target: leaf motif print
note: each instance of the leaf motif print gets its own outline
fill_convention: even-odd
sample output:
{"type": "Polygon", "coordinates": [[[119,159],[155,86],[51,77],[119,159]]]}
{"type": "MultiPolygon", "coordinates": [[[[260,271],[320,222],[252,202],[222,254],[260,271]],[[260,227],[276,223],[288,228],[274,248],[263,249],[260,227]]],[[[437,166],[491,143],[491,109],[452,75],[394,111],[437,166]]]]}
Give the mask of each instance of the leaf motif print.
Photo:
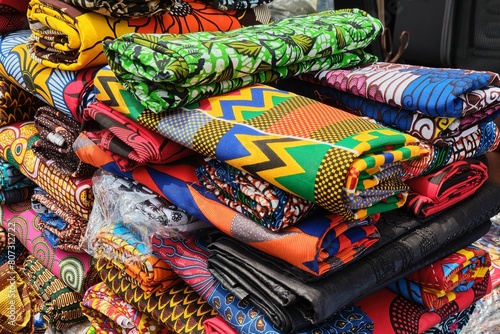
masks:
{"type": "Polygon", "coordinates": [[[336,26],[333,28],[335,28],[337,41],[337,45],[340,50],[344,49],[347,45],[347,42],[344,35],[343,30],[336,26]]]}
{"type": "Polygon", "coordinates": [[[245,56],[251,57],[255,59],[259,56],[262,46],[263,45],[248,41],[236,41],[226,44],[227,46],[232,48],[238,53],[245,56]]]}
{"type": "Polygon", "coordinates": [[[308,54],[312,49],[313,48],[315,39],[305,35],[294,35],[296,36],[291,36],[291,40],[298,46],[301,48],[304,54],[308,54]]]}

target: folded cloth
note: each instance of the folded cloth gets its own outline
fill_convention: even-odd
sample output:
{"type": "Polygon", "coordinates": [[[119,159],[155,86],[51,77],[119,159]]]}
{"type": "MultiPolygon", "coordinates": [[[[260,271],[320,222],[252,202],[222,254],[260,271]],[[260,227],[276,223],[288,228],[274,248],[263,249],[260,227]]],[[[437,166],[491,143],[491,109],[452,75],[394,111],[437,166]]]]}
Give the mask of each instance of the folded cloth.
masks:
{"type": "Polygon", "coordinates": [[[454,314],[464,310],[491,292],[491,284],[488,273],[484,278],[472,286],[469,290],[457,293],[457,298],[434,311],[428,311],[422,306],[414,303],[386,288],[380,290],[356,303],[374,322],[374,334],[380,333],[386,334],[402,332],[412,334],[422,333],[443,321],[454,314]]]}
{"type": "Polygon", "coordinates": [[[1,0],[0,4],[2,8],[2,12],[0,15],[0,32],[3,33],[24,29],[28,29],[28,20],[26,15],[28,7],[29,0],[1,0]]]}
{"type": "Polygon", "coordinates": [[[45,191],[56,200],[60,202],[73,212],[84,219],[88,219],[93,204],[92,182],[91,177],[80,177],[76,178],[67,176],[56,172],[52,167],[48,166],[35,156],[31,146],[40,138],[33,122],[18,122],[7,126],[0,128],[0,157],[13,164],[27,177],[37,184],[45,191]]]}
{"type": "Polygon", "coordinates": [[[20,201],[28,200],[31,196],[33,193],[33,186],[27,186],[27,187],[11,189],[9,190],[0,190],[0,204],[5,204],[16,203],[20,201]]]}
{"type": "Polygon", "coordinates": [[[48,244],[38,226],[39,218],[31,207],[30,201],[19,202],[19,203],[1,206],[2,221],[4,228],[8,229],[10,227],[16,238],[18,238],[29,252],[34,256],[48,269],[71,289],[82,294],[89,281],[92,283],[91,257],[87,254],[83,253],[72,253],[63,251],[59,249],[55,249],[48,244]],[[16,226],[13,232],[12,226],[16,226]]]}
{"type": "Polygon", "coordinates": [[[48,166],[53,167],[59,174],[75,177],[83,177],[92,175],[97,170],[93,166],[81,162],[72,149],[72,144],[79,134],[81,126],[79,122],[50,106],[46,106],[38,109],[34,118],[34,124],[38,132],[40,139],[32,144],[32,149],[36,157],[48,166]]]}
{"type": "Polygon", "coordinates": [[[173,333],[190,333],[194,334],[199,333],[204,333],[204,327],[203,325],[205,320],[218,314],[192,287],[187,284],[182,280],[166,291],[162,292],[157,291],[152,293],[147,293],[135,284],[124,278],[123,274],[118,270],[107,260],[101,258],[97,260],[96,267],[102,280],[110,289],[124,300],[134,306],[138,311],[146,313],[154,319],[164,325],[173,333]]]}
{"type": "Polygon", "coordinates": [[[19,239],[14,236],[11,236],[7,245],[7,240],[4,227],[0,225],[0,266],[1,266],[8,262],[12,265],[19,262],[22,263],[24,258],[28,254],[27,250],[20,241],[19,239]]]}
{"type": "Polygon", "coordinates": [[[128,1],[120,0],[61,0],[67,3],[77,7],[96,12],[103,15],[118,18],[130,18],[147,17],[167,12],[169,12],[176,3],[176,0],[126,0],[128,1]]]}
{"type": "Polygon", "coordinates": [[[210,223],[225,233],[288,262],[314,275],[320,275],[334,269],[338,269],[374,245],[380,236],[374,224],[377,214],[362,220],[346,221],[337,215],[322,211],[303,220],[281,233],[271,231],[225,205],[209,195],[197,182],[195,170],[202,162],[191,159],[174,162],[168,165],[159,165],[139,167],[128,173],[122,172],[108,155],[81,134],[75,143],[77,155],[83,160],[111,173],[134,180],[166,198],[174,204],[184,208],[187,212],[201,220],[210,223]],[[302,247],[296,247],[299,243],[302,247]]]}
{"type": "Polygon", "coordinates": [[[0,189],[5,189],[9,190],[18,188],[31,187],[35,186],[35,183],[28,178],[23,174],[21,173],[17,167],[17,164],[10,163],[4,159],[0,159],[0,189]]]}
{"type": "Polygon", "coordinates": [[[274,0],[204,0],[205,2],[210,3],[216,8],[222,10],[244,9],[248,8],[252,8],[261,5],[270,3],[274,0]]]}
{"type": "Polygon", "coordinates": [[[410,187],[411,191],[409,192],[405,208],[417,216],[428,216],[441,211],[449,207],[458,203],[465,198],[474,194],[477,189],[488,179],[488,170],[487,166],[478,160],[470,159],[463,160],[458,160],[444,167],[433,173],[423,176],[407,180],[406,182],[410,187]]]}
{"type": "Polygon", "coordinates": [[[491,259],[488,252],[471,245],[462,249],[431,264],[414,272],[402,279],[392,283],[388,287],[390,290],[422,306],[427,310],[434,311],[455,300],[461,292],[469,290],[475,284],[483,280],[485,276],[490,274],[491,259]]]}
{"type": "Polygon", "coordinates": [[[42,299],[43,301],[40,311],[40,315],[47,328],[52,326],[58,329],[63,329],[71,327],[76,323],[85,321],[85,318],[80,307],[80,303],[82,300],[82,295],[72,290],[59,279],[55,276],[40,262],[34,256],[30,255],[26,259],[24,263],[25,272],[30,282],[42,299]]]}
{"type": "Polygon", "coordinates": [[[90,321],[94,327],[103,333],[119,334],[122,333],[156,333],[165,334],[169,333],[167,329],[149,316],[147,313],[140,312],[131,305],[123,300],[109,289],[103,281],[89,288],[85,293],[81,304],[83,313],[90,321]]]}
{"type": "Polygon", "coordinates": [[[100,139],[100,145],[102,149],[110,153],[122,169],[126,171],[147,163],[163,164],[185,157],[194,153],[193,151],[157,133],[147,129],[107,106],[98,102],[89,105],[84,111],[82,129],[88,136],[92,135],[100,139]]]}
{"type": "MultiPolygon", "coordinates": [[[[185,239],[174,238],[157,235],[153,236],[153,246],[158,255],[171,264],[173,269],[197,292],[234,328],[241,333],[255,333],[282,334],[286,333],[278,328],[258,309],[248,300],[241,300],[231,292],[223,287],[211,274],[207,267],[210,252],[207,248],[209,236],[203,233],[196,236],[191,236],[185,239]]],[[[294,332],[300,334],[331,333],[338,333],[359,331],[359,333],[373,333],[373,322],[356,306],[346,306],[322,323],[315,325],[309,325],[302,330],[294,332]]]]}
{"type": "Polygon", "coordinates": [[[202,31],[180,36],[171,31],[160,34],[147,34],[139,32],[125,34],[114,39],[103,42],[103,48],[109,64],[121,83],[142,103],[156,113],[198,100],[204,97],[217,95],[255,83],[265,83],[315,70],[347,67],[373,61],[376,57],[363,51],[381,32],[382,26],[379,20],[358,9],[348,10],[328,11],[289,18],[280,21],[262,25],[248,26],[230,31],[202,31]]]}
{"type": "Polygon", "coordinates": [[[21,268],[11,263],[7,262],[0,266],[0,333],[17,333],[24,334],[33,333],[34,325],[34,315],[41,309],[42,300],[36,291],[34,286],[30,284],[28,279],[21,268]]]}
{"type": "Polygon", "coordinates": [[[178,2],[170,12],[143,18],[129,19],[114,18],[73,6],[67,3],[55,0],[31,0],[27,13],[32,33],[27,42],[28,51],[31,57],[44,66],[66,70],[74,70],[105,65],[107,61],[101,42],[105,39],[115,39],[126,33],[176,33],[183,34],[196,31],[225,31],[242,27],[243,23],[248,24],[260,24],[268,22],[259,22],[253,9],[225,12],[217,10],[200,0],[185,0],[178,2]]]}
{"type": "Polygon", "coordinates": [[[18,86],[14,83],[2,76],[0,79],[0,126],[2,126],[16,122],[33,120],[37,108],[41,107],[45,104],[39,99],[18,86]]]}
{"type": "Polygon", "coordinates": [[[423,334],[447,334],[460,333],[468,324],[471,319],[472,315],[476,309],[477,302],[472,304],[468,307],[461,311],[453,314],[443,319],[440,323],[425,331],[423,334]]]}
{"type": "Polygon", "coordinates": [[[175,284],[179,282],[179,278],[166,262],[151,254],[146,248],[143,242],[128,228],[119,222],[101,227],[98,231],[92,245],[93,247],[92,252],[95,258],[102,257],[112,262],[114,266],[125,273],[125,277],[139,285],[145,291],[150,293],[158,290],[165,291],[175,284]]]}
{"type": "Polygon", "coordinates": [[[206,334],[238,334],[238,333],[235,329],[230,326],[228,322],[226,322],[222,316],[218,315],[216,316],[208,319],[203,322],[204,328],[206,334]]]}
{"type": "Polygon", "coordinates": [[[219,200],[232,208],[273,231],[278,231],[288,226],[293,225],[312,212],[315,207],[313,203],[278,188],[259,178],[256,178],[249,174],[217,160],[208,158],[206,165],[196,169],[196,173],[200,184],[209,191],[215,194],[219,200]]]}

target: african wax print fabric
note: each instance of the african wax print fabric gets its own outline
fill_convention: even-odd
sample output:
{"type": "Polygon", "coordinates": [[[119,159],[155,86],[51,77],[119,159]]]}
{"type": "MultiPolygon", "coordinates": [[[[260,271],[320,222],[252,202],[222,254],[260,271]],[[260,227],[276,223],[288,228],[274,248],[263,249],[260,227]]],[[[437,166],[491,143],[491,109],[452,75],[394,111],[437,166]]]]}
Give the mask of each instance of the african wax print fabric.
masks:
{"type": "Polygon", "coordinates": [[[165,291],[173,285],[179,282],[179,278],[166,262],[153,255],[146,247],[145,243],[130,229],[121,223],[117,222],[116,223],[104,226],[98,230],[92,245],[95,258],[104,258],[112,262],[114,266],[123,272],[125,278],[139,285],[146,292],[165,291]]]}
{"type": "Polygon", "coordinates": [[[488,178],[488,167],[479,160],[469,159],[456,161],[440,169],[433,173],[423,176],[407,180],[406,182],[410,187],[411,190],[408,195],[407,201],[404,206],[409,211],[418,216],[428,216],[438,212],[458,203],[463,199],[474,194],[474,193],[488,178]]]}
{"type": "Polygon", "coordinates": [[[46,106],[38,109],[34,118],[34,124],[38,132],[40,139],[32,144],[32,149],[36,157],[62,175],[67,175],[73,177],[80,177],[91,176],[97,169],[89,164],[83,164],[71,148],[74,141],[79,135],[81,124],[73,118],[68,116],[52,107],[46,106]]]}
{"type": "Polygon", "coordinates": [[[401,333],[401,332],[414,334],[421,333],[440,323],[449,317],[457,313],[466,309],[491,291],[491,284],[488,273],[484,278],[472,286],[469,290],[457,293],[457,298],[434,311],[428,311],[422,306],[412,302],[401,296],[385,288],[355,303],[374,321],[374,334],[401,333]]]}
{"type": "Polygon", "coordinates": [[[273,231],[278,231],[299,221],[312,211],[315,207],[314,204],[297,196],[284,191],[268,183],[260,178],[256,178],[246,172],[240,171],[230,166],[215,159],[208,158],[206,165],[196,169],[196,173],[200,184],[209,191],[215,194],[218,199],[232,208],[273,231]]]}
{"type": "Polygon", "coordinates": [[[107,16],[91,11],[85,10],[57,0],[31,0],[27,13],[32,33],[26,42],[29,55],[39,63],[47,67],[65,70],[73,70],[106,65],[107,59],[103,52],[103,46],[101,42],[105,39],[115,39],[127,33],[141,33],[145,34],[164,33],[184,34],[199,31],[225,31],[240,28],[244,24],[262,24],[267,22],[258,22],[253,9],[241,11],[227,11],[223,12],[208,5],[201,0],[184,0],[175,8],[168,13],[161,14],[143,18],[120,19],[107,16]]]}
{"type": "Polygon", "coordinates": [[[54,247],[65,251],[72,252],[83,253],[84,251],[81,247],[81,243],[87,227],[88,222],[72,212],[62,204],[58,202],[39,187],[36,187],[31,198],[31,205],[33,210],[37,213],[40,218],[38,225],[47,241],[54,247]]]}
{"type": "Polygon", "coordinates": [[[222,316],[218,315],[216,316],[208,319],[204,321],[203,326],[204,324],[205,333],[208,334],[238,334],[238,333],[235,329],[230,326],[228,322],[226,322],[222,316]]]}
{"type": "MultiPolygon", "coordinates": [[[[273,278],[273,284],[277,282],[281,288],[271,291],[275,294],[286,294],[282,289],[289,292],[289,298],[295,300],[285,308],[278,307],[280,313],[288,310],[294,305],[299,308],[298,312],[308,312],[306,317],[312,321],[320,322],[344,306],[387,285],[391,280],[406,276],[409,272],[420,268],[456,250],[463,248],[486,233],[491,225],[489,218],[498,208],[498,204],[489,196],[499,191],[499,185],[488,181],[473,198],[466,198],[460,207],[455,210],[451,209],[411,230],[395,240],[358,259],[355,263],[344,267],[341,271],[335,272],[311,283],[305,283],[285,273],[281,267],[277,267],[266,276],[273,278]],[[485,215],[478,216],[479,209],[485,209],[485,215]],[[336,296],[332,299],[324,298],[324,296],[336,296]],[[300,300],[300,309],[297,305],[300,300]]],[[[273,318],[274,323],[281,321],[281,326],[290,328],[300,320],[296,312],[291,313],[287,312],[281,319],[273,318]]],[[[235,275],[242,270],[242,262],[235,262],[230,271],[235,275]]],[[[268,265],[268,261],[260,261],[259,256],[248,256],[262,266],[268,265]]],[[[256,279],[259,287],[264,281],[256,278],[256,273],[245,277],[248,279],[256,279]]],[[[266,302],[270,303],[279,297],[267,297],[266,302]]],[[[157,246],[153,239],[153,246],[157,254],[161,252],[157,246]]],[[[239,280],[235,280],[239,288],[243,288],[239,280]]],[[[304,315],[301,320],[305,321],[304,315]]],[[[234,290],[230,289],[234,295],[234,290]]]]}
{"type": "Polygon", "coordinates": [[[28,185],[28,186],[16,188],[8,189],[0,189],[0,204],[6,204],[15,203],[29,199],[33,193],[33,188],[35,188],[31,185],[28,185]]]}
{"type": "Polygon", "coordinates": [[[25,201],[14,204],[1,206],[0,214],[4,228],[11,226],[15,226],[14,236],[19,239],[28,251],[46,268],[73,290],[80,293],[84,292],[84,288],[86,281],[90,279],[91,269],[91,257],[87,254],[66,252],[59,249],[55,249],[48,244],[41,231],[38,225],[40,219],[32,209],[30,201],[25,201]]]}
{"type": "Polygon", "coordinates": [[[198,334],[204,333],[204,322],[205,320],[218,314],[193,288],[181,280],[166,291],[162,292],[147,293],[136,285],[127,280],[123,277],[122,273],[106,260],[102,258],[96,262],[96,267],[102,280],[110,289],[124,300],[132,305],[141,312],[149,314],[151,317],[167,327],[170,331],[175,333],[198,334]]]}
{"type": "Polygon", "coordinates": [[[105,151],[112,155],[122,169],[126,171],[147,163],[151,163],[162,164],[171,162],[195,153],[186,147],[164,137],[157,133],[147,129],[107,106],[98,102],[90,104],[84,111],[82,127],[83,131],[89,136],[100,139],[100,147],[105,151]]]}
{"type": "Polygon", "coordinates": [[[215,8],[226,11],[226,10],[241,9],[252,8],[261,5],[270,3],[274,0],[203,0],[207,3],[212,4],[215,8]]]}
{"type": "Polygon", "coordinates": [[[23,334],[32,333],[34,325],[33,320],[34,315],[40,308],[42,301],[35,289],[29,282],[20,267],[5,262],[0,268],[0,333],[4,334],[15,333],[19,333],[23,334]]]}
{"type": "Polygon", "coordinates": [[[133,18],[146,17],[168,12],[175,6],[177,1],[173,0],[96,0],[61,0],[76,7],[96,12],[103,15],[118,18],[133,18]]]}
{"type": "Polygon", "coordinates": [[[468,324],[471,318],[471,315],[475,312],[477,302],[461,311],[451,315],[442,320],[440,323],[425,331],[424,334],[447,334],[460,333],[468,324]]]}
{"type": "Polygon", "coordinates": [[[76,292],[71,289],[62,281],[55,276],[38,260],[32,254],[25,259],[24,266],[26,275],[32,285],[43,300],[40,311],[40,315],[47,327],[52,326],[58,329],[62,329],[70,327],[76,323],[84,321],[85,317],[82,313],[80,306],[82,299],[81,293],[76,292]]]}
{"type": "Polygon", "coordinates": [[[400,178],[402,171],[400,162],[417,158],[428,153],[416,138],[396,130],[384,127],[366,119],[348,113],[315,100],[260,84],[256,84],[230,93],[204,99],[195,104],[168,113],[156,123],[159,132],[165,136],[209,157],[215,158],[249,174],[257,176],[286,191],[315,203],[348,220],[362,219],[369,215],[398,208],[405,203],[408,187],[400,178]]]}
{"type": "Polygon", "coordinates": [[[153,319],[147,314],[137,310],[131,305],[123,300],[115,293],[108,288],[105,283],[101,282],[89,288],[85,293],[81,304],[83,313],[90,321],[94,327],[102,333],[116,334],[125,333],[137,334],[140,333],[156,333],[169,334],[168,330],[153,319]]]}
{"type": "Polygon", "coordinates": [[[122,84],[143,104],[156,113],[196,101],[204,97],[217,95],[255,83],[265,83],[311,71],[352,66],[376,60],[376,57],[362,50],[373,41],[380,32],[382,27],[379,20],[358,9],[328,11],[290,18],[263,25],[248,26],[230,31],[203,31],[182,35],[171,32],[160,34],[129,33],[108,41],[103,41],[104,52],[112,69],[122,84]]]}
{"type": "Polygon", "coordinates": [[[19,239],[14,236],[10,236],[7,244],[7,236],[5,233],[5,229],[0,225],[0,266],[4,265],[4,264],[9,262],[11,264],[16,263],[21,260],[24,255],[27,255],[27,251],[23,244],[21,243],[19,239]]]}
{"type": "Polygon", "coordinates": [[[139,167],[128,173],[121,172],[112,159],[87,138],[80,136],[75,143],[77,155],[84,161],[95,165],[113,174],[132,179],[146,186],[154,192],[163,196],[195,217],[216,227],[237,239],[284,260],[314,275],[320,275],[342,265],[359,256],[376,242],[379,237],[379,233],[373,223],[375,214],[364,220],[346,221],[337,215],[324,212],[313,215],[290,227],[282,233],[273,232],[234,210],[212,197],[198,184],[195,169],[200,166],[202,162],[192,160],[174,162],[168,165],[160,165],[139,167]],[[352,233],[344,233],[352,229],[352,233]],[[300,248],[296,247],[300,243],[300,248]]]}
{"type": "MultiPolygon", "coordinates": [[[[156,252],[172,265],[173,269],[191,286],[234,328],[241,333],[256,333],[277,334],[288,333],[279,329],[270,321],[268,317],[247,300],[241,300],[234,294],[222,286],[211,274],[207,269],[210,252],[207,248],[210,237],[206,234],[200,234],[196,236],[192,236],[185,239],[176,239],[157,235],[153,236],[153,246],[156,252]]],[[[340,333],[357,329],[362,333],[372,333],[373,323],[358,307],[346,306],[322,323],[317,325],[308,324],[305,329],[294,332],[300,334],[315,334],[340,333]]]]}
{"type": "Polygon", "coordinates": [[[0,128],[0,154],[3,159],[17,166],[22,173],[34,182],[56,200],[59,201],[74,213],[87,220],[93,204],[92,182],[91,177],[85,177],[73,178],[56,172],[52,167],[48,166],[35,156],[31,146],[40,138],[37,130],[33,122],[18,122],[7,126],[0,128]]]}
{"type": "Polygon", "coordinates": [[[469,290],[473,285],[482,281],[489,272],[491,264],[491,260],[489,254],[483,250],[471,245],[458,251],[414,272],[402,279],[387,285],[390,290],[418,304],[424,306],[426,310],[434,311],[455,300],[461,292],[469,290]]]}
{"type": "Polygon", "coordinates": [[[21,188],[29,186],[34,186],[35,184],[30,180],[26,176],[20,172],[16,165],[2,159],[0,159],[0,189],[8,189],[21,188]]]}
{"type": "Polygon", "coordinates": [[[0,226],[0,251],[3,251],[5,248],[7,244],[7,235],[6,230],[2,227],[4,226],[0,226]]]}
{"type": "Polygon", "coordinates": [[[92,92],[93,88],[92,81],[95,74],[99,68],[95,67],[82,69],[78,71],[65,71],[52,68],[39,64],[29,56],[26,44],[27,40],[31,33],[31,30],[22,30],[0,35],[0,75],[6,79],[22,88],[37,98],[61,112],[80,121],[83,110],[91,101],[95,100],[94,96],[92,92]]]}
{"type": "Polygon", "coordinates": [[[1,126],[20,121],[28,121],[33,119],[37,109],[45,104],[42,101],[18,86],[14,83],[0,76],[0,126],[1,126]]]}
{"type": "Polygon", "coordinates": [[[17,30],[28,29],[28,20],[26,15],[28,6],[29,0],[0,0],[0,8],[1,12],[0,17],[0,32],[4,33],[17,30]]]}

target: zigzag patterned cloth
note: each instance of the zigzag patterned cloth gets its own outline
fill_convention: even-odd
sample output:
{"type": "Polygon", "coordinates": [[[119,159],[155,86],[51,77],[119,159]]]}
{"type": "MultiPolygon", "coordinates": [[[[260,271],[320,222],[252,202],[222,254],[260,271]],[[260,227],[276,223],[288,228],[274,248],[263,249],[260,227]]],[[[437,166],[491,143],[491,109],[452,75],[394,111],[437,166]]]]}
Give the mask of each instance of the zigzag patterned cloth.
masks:
{"type": "Polygon", "coordinates": [[[190,286],[183,281],[181,281],[170,288],[166,291],[162,292],[147,293],[138,286],[124,278],[121,272],[106,260],[101,258],[96,262],[96,267],[103,282],[107,284],[112,291],[118,295],[125,301],[129,303],[141,312],[146,313],[159,322],[163,324],[172,332],[180,334],[204,334],[204,321],[218,314],[206,301],[202,299],[198,293],[190,286]]]}
{"type": "Polygon", "coordinates": [[[155,333],[162,334],[169,334],[168,329],[161,325],[147,314],[137,310],[131,305],[123,300],[116,294],[109,289],[103,281],[89,288],[85,293],[81,305],[83,314],[88,318],[94,327],[99,333],[116,334],[128,333],[141,334],[155,333]]]}
{"type": "MultiPolygon", "coordinates": [[[[146,18],[126,19],[114,18],[73,6],[58,0],[31,0],[27,13],[28,18],[32,27],[32,33],[27,42],[28,53],[37,62],[47,67],[65,70],[76,70],[104,65],[108,62],[103,52],[103,46],[101,42],[105,39],[115,39],[127,33],[168,33],[183,34],[200,31],[225,31],[239,28],[244,25],[261,24],[269,22],[259,22],[254,9],[250,9],[242,11],[220,11],[208,5],[201,0],[184,0],[178,3],[178,7],[168,13],[150,16],[146,18]]],[[[268,18],[265,14],[258,18],[268,18]]]]}
{"type": "Polygon", "coordinates": [[[110,66],[122,84],[143,104],[157,113],[195,101],[204,97],[217,95],[255,83],[264,83],[316,70],[348,67],[376,60],[376,57],[363,51],[377,36],[383,28],[379,20],[358,9],[328,11],[293,17],[269,24],[249,26],[231,31],[220,31],[216,32],[204,31],[188,34],[163,33],[159,34],[129,33],[111,40],[103,41],[104,52],[110,66]]]}

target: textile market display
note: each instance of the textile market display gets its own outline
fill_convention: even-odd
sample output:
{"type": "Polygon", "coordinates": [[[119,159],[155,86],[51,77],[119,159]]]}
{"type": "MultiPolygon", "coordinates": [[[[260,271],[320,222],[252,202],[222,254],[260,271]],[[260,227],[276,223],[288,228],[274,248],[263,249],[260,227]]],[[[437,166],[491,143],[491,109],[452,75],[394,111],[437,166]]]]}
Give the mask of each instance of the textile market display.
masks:
{"type": "Polygon", "coordinates": [[[18,122],[10,125],[0,128],[0,154],[3,159],[17,166],[22,173],[29,178],[55,199],[64,205],[82,218],[87,220],[92,208],[93,198],[91,183],[91,177],[74,178],[56,172],[53,168],[48,166],[35,156],[30,146],[40,138],[33,122],[18,122]]]}
{"type": "Polygon", "coordinates": [[[58,249],[54,249],[48,244],[38,226],[39,218],[31,208],[31,203],[28,201],[7,205],[2,205],[0,214],[4,228],[11,226],[15,227],[14,236],[19,239],[28,251],[45,267],[62,281],[66,285],[73,290],[79,293],[83,293],[91,272],[91,257],[87,254],[69,253],[58,249]]]}
{"type": "Polygon", "coordinates": [[[405,208],[417,216],[428,216],[441,211],[453,205],[458,203],[465,198],[472,195],[488,178],[488,171],[486,165],[478,160],[470,159],[466,159],[456,161],[440,169],[433,173],[423,176],[407,180],[406,182],[410,187],[411,191],[409,192],[405,208]]]}
{"type": "Polygon", "coordinates": [[[32,34],[27,41],[28,54],[39,63],[47,67],[65,70],[73,70],[106,65],[107,61],[103,51],[102,41],[108,39],[115,39],[127,33],[175,33],[183,34],[196,31],[223,31],[235,29],[246,25],[268,23],[257,21],[262,17],[257,17],[253,8],[243,11],[219,11],[199,0],[184,0],[178,3],[178,7],[171,12],[143,18],[129,19],[114,18],[73,6],[67,3],[55,0],[31,0],[27,13],[32,34]]]}
{"type": "Polygon", "coordinates": [[[176,0],[126,0],[128,1],[120,0],[61,0],[76,7],[96,12],[103,15],[118,18],[131,18],[146,17],[155,15],[170,11],[177,2],[176,0]]]}
{"type": "Polygon", "coordinates": [[[0,15],[0,32],[3,33],[19,30],[26,29],[28,28],[28,20],[26,15],[28,7],[29,0],[0,0],[0,7],[2,8],[2,12],[0,15]]]}
{"type": "Polygon", "coordinates": [[[380,32],[382,27],[380,22],[363,11],[356,9],[350,10],[326,11],[287,19],[269,24],[249,26],[227,32],[223,31],[211,32],[207,30],[188,34],[163,33],[159,34],[130,33],[103,42],[104,52],[112,69],[122,84],[143,104],[156,113],[183,105],[205,97],[217,95],[255,83],[265,83],[315,70],[347,67],[376,60],[373,55],[366,53],[363,49],[371,43],[380,32]],[[325,29],[316,29],[319,25],[325,29]]]}

